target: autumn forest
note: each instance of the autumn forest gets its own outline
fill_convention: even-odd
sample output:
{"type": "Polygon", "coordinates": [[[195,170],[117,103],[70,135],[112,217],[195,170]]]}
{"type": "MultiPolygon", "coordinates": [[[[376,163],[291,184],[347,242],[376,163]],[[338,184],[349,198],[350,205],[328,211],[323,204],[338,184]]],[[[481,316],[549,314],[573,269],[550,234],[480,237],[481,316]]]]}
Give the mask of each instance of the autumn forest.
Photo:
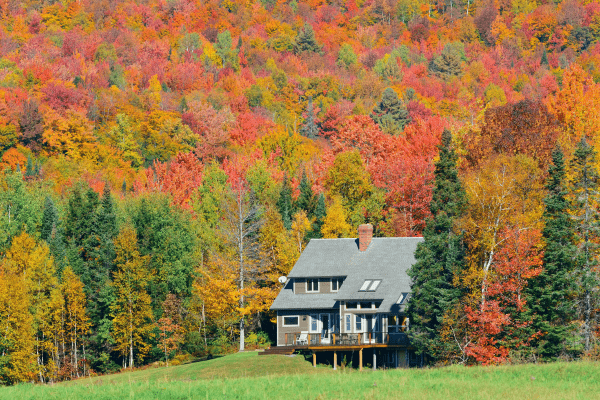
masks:
{"type": "Polygon", "coordinates": [[[0,0],[0,384],[59,381],[156,363],[167,363],[265,345],[274,330],[270,305],[281,287],[277,277],[288,274],[310,238],[356,237],[358,224],[373,223],[376,236],[424,236],[412,274],[411,340],[432,364],[493,364],[600,358],[600,73],[600,3],[592,0],[250,0],[0,0]]]}

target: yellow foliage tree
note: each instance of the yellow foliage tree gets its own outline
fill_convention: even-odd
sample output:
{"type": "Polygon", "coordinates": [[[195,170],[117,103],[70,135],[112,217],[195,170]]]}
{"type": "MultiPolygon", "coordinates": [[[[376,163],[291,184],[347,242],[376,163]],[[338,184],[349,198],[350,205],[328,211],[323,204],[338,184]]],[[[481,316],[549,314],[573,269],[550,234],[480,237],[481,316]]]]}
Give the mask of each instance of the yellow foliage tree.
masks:
{"type": "Polygon", "coordinates": [[[29,310],[30,298],[25,279],[22,274],[16,274],[12,268],[7,270],[5,262],[0,267],[0,383],[13,384],[32,380],[35,375],[36,356],[34,348],[35,344],[33,333],[33,319],[29,310]]]}
{"type": "Polygon", "coordinates": [[[137,236],[133,227],[125,226],[114,241],[116,255],[115,260],[117,268],[113,275],[113,282],[116,298],[110,307],[113,320],[113,336],[115,343],[115,349],[123,355],[123,368],[134,367],[134,353],[138,361],[142,361],[152,347],[148,340],[154,336],[152,331],[154,327],[152,320],[151,298],[147,291],[147,287],[152,275],[147,268],[149,257],[140,255],[137,244],[137,236]]]}
{"type": "Polygon", "coordinates": [[[98,155],[97,148],[97,141],[93,134],[92,127],[87,118],[74,111],[68,110],[65,117],[51,110],[45,115],[43,139],[45,148],[49,153],[54,155],[63,154],[76,160],[84,158],[91,159],[96,159],[98,155]]]}
{"type": "Polygon", "coordinates": [[[461,222],[465,235],[469,251],[468,256],[468,268],[462,282],[472,295],[472,300],[485,302],[488,278],[497,253],[502,249],[506,238],[501,234],[504,229],[522,230],[541,229],[543,206],[543,192],[541,172],[533,159],[523,155],[512,156],[500,155],[487,162],[480,170],[472,172],[464,180],[469,203],[468,211],[461,222]]]}
{"type": "Polygon", "coordinates": [[[564,74],[561,89],[547,99],[547,104],[549,109],[565,127],[563,134],[559,137],[559,143],[567,156],[571,154],[578,142],[585,136],[592,142],[596,149],[600,149],[600,115],[597,111],[600,107],[600,87],[593,82],[592,77],[577,64],[573,64],[564,74]]]}
{"type": "Polygon", "coordinates": [[[35,351],[37,359],[37,377],[43,383],[55,374],[55,368],[53,355],[56,354],[55,342],[53,337],[54,331],[52,325],[52,292],[58,288],[58,282],[53,258],[47,245],[43,242],[39,243],[24,232],[13,239],[11,246],[6,253],[6,267],[15,275],[22,275],[25,280],[30,295],[30,311],[32,315],[35,343],[35,351]]]}
{"type": "MultiPolygon", "coordinates": [[[[65,336],[69,344],[70,352],[70,359],[76,376],[80,377],[79,347],[83,345],[83,336],[88,333],[91,324],[86,313],[86,297],[84,291],[84,286],[79,278],[69,266],[63,272],[61,289],[64,297],[63,301],[64,305],[65,336]]],[[[85,359],[85,352],[83,354],[85,359]]]]}
{"type": "Polygon", "coordinates": [[[336,196],[333,200],[333,204],[328,208],[321,231],[323,238],[346,238],[351,237],[352,227],[347,221],[347,215],[342,203],[342,200],[340,196],[336,196]]]}
{"type": "Polygon", "coordinates": [[[305,239],[306,233],[310,230],[312,225],[310,220],[307,217],[306,211],[301,210],[294,215],[292,223],[292,231],[294,239],[298,249],[298,255],[301,254],[306,244],[305,239]]]}

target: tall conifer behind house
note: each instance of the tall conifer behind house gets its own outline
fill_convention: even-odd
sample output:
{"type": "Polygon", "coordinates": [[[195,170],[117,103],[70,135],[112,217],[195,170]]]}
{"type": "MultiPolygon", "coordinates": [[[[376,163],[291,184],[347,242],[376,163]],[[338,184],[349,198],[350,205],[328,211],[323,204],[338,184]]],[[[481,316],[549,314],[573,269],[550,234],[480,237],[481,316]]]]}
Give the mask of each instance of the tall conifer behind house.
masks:
{"type": "Polygon", "coordinates": [[[569,214],[569,203],[567,197],[567,186],[563,152],[557,148],[552,155],[552,164],[549,168],[549,174],[546,185],[547,195],[544,201],[546,208],[543,215],[545,226],[543,233],[545,248],[542,272],[530,281],[528,288],[529,302],[533,318],[533,329],[539,332],[540,336],[537,340],[538,351],[541,356],[548,359],[555,359],[566,352],[568,348],[568,342],[574,328],[573,321],[575,316],[574,287],[573,275],[575,271],[577,254],[574,221],[569,214]]]}
{"type": "Polygon", "coordinates": [[[444,317],[460,298],[460,291],[453,284],[453,279],[463,268],[465,253],[462,235],[455,230],[455,223],[461,215],[466,205],[466,195],[458,177],[457,164],[457,156],[451,144],[452,138],[450,131],[444,130],[442,137],[439,159],[435,166],[435,184],[430,208],[432,216],[427,222],[423,233],[424,241],[418,245],[415,255],[416,262],[408,272],[412,280],[412,297],[409,303],[408,313],[410,317],[413,335],[412,340],[419,350],[435,358],[443,358],[448,351],[440,336],[440,330],[444,317]]]}
{"type": "Polygon", "coordinates": [[[598,211],[599,195],[598,187],[600,179],[596,166],[596,153],[593,147],[589,145],[585,137],[577,144],[571,164],[572,176],[570,180],[569,190],[572,196],[571,207],[571,214],[575,220],[575,230],[579,250],[576,277],[577,284],[579,288],[578,293],[580,319],[583,323],[581,332],[583,349],[588,352],[592,346],[594,328],[597,328],[597,312],[599,300],[597,290],[599,282],[598,275],[598,263],[600,231],[600,215],[598,211]]]}

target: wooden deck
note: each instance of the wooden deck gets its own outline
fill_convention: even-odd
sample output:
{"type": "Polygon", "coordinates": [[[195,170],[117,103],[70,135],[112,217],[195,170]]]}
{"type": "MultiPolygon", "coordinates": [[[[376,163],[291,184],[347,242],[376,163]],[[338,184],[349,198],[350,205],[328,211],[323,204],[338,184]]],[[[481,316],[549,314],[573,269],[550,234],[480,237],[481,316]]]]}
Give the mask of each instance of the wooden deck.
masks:
{"type": "MultiPolygon", "coordinates": [[[[387,348],[391,349],[396,348],[403,348],[408,349],[409,347],[405,345],[392,344],[364,343],[363,344],[351,345],[325,345],[285,346],[275,346],[261,352],[257,355],[292,355],[295,351],[300,350],[308,351],[312,352],[312,359],[313,365],[315,368],[317,363],[316,358],[316,352],[333,352],[333,370],[337,369],[337,351],[357,351],[359,355],[359,370],[363,371],[363,349],[376,349],[387,348]]],[[[373,369],[376,369],[376,361],[375,350],[373,350],[373,369]]]]}

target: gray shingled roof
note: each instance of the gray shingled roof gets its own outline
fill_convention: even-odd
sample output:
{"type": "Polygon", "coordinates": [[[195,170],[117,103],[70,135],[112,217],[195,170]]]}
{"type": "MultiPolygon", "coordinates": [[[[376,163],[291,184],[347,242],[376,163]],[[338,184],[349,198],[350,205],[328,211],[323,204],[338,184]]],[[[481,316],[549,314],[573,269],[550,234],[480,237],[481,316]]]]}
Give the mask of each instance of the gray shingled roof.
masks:
{"type": "Polygon", "coordinates": [[[379,311],[386,312],[403,311],[406,301],[396,304],[401,294],[410,293],[410,279],[406,272],[415,262],[414,253],[418,244],[424,238],[374,238],[365,252],[359,252],[357,239],[311,239],[287,278],[346,277],[338,293],[294,294],[290,283],[283,288],[271,306],[272,310],[330,308],[339,307],[339,300],[382,300],[379,311]],[[381,283],[375,292],[361,292],[360,289],[366,279],[370,280],[381,279],[381,283]]]}

